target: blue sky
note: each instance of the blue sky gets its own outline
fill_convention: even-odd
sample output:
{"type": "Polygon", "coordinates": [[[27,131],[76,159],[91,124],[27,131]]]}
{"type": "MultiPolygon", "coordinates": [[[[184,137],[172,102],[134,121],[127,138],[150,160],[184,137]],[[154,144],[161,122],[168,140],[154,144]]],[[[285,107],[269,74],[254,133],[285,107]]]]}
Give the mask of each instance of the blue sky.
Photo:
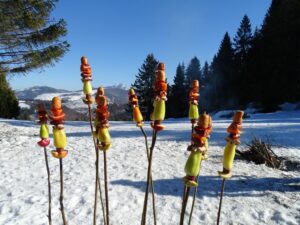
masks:
{"type": "Polygon", "coordinates": [[[244,13],[249,16],[253,29],[260,26],[272,0],[225,0],[117,0],[94,0],[76,1],[60,0],[52,14],[55,19],[64,18],[68,25],[68,34],[66,38],[71,45],[70,51],[55,66],[32,72],[25,76],[18,75],[14,77],[10,76],[9,81],[13,89],[20,89],[37,85],[44,85],[71,90],[79,90],[82,86],[80,79],[80,56],[86,55],[93,70],[93,86],[97,87],[101,85],[107,86],[122,83],[128,86],[133,83],[140,67],[149,53],[153,53],[158,60],[165,63],[168,81],[172,83],[178,63],[184,62],[187,66],[192,57],[197,56],[202,66],[206,59],[209,63],[217,51],[221,41],[227,30],[233,39],[244,13]]]}

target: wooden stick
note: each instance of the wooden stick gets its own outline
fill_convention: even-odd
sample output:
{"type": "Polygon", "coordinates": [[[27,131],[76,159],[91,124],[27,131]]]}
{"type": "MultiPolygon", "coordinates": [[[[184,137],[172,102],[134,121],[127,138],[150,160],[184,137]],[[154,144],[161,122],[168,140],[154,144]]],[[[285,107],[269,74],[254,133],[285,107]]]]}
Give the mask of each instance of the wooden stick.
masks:
{"type": "Polygon", "coordinates": [[[180,220],[180,225],[183,225],[184,223],[184,218],[187,204],[190,190],[190,187],[185,186],[183,194],[182,206],[180,220]]]}
{"type": "Polygon", "coordinates": [[[46,147],[44,147],[45,162],[46,166],[47,173],[48,179],[48,217],[49,225],[52,225],[51,210],[51,187],[50,172],[49,168],[48,159],[46,147]]]}
{"type": "Polygon", "coordinates": [[[94,225],[96,225],[97,207],[97,199],[99,198],[97,198],[99,183],[99,154],[97,149],[96,154],[96,159],[95,164],[96,168],[95,179],[95,190],[94,207],[93,224],[94,225]]]}
{"type": "Polygon", "coordinates": [[[183,211],[185,199],[186,199],[187,188],[188,187],[184,185],[184,189],[182,199],[182,204],[180,218],[180,225],[184,224],[183,223],[184,217],[184,211],[183,211]]]}
{"type": "MultiPolygon", "coordinates": [[[[193,198],[192,205],[190,213],[188,225],[189,225],[191,224],[192,216],[194,208],[196,197],[198,189],[199,183],[199,173],[198,176],[196,178],[198,185],[198,186],[194,188],[193,198]]],[[[200,167],[201,169],[201,165],[200,163],[200,167]]],[[[202,159],[201,162],[202,164],[202,159]]]]}
{"type": "Polygon", "coordinates": [[[68,224],[66,218],[64,210],[63,199],[64,198],[63,195],[64,186],[63,183],[63,162],[61,158],[59,159],[60,165],[60,188],[61,186],[60,191],[60,202],[61,210],[60,208],[61,212],[63,221],[63,225],[67,225],[68,224]]]}
{"type": "MultiPolygon", "coordinates": [[[[150,178],[151,184],[150,182],[151,188],[150,186],[152,193],[152,200],[153,210],[154,224],[157,225],[156,213],[155,200],[155,195],[154,184],[152,176],[152,172],[151,171],[150,178]]],[[[144,136],[145,140],[146,149],[148,162],[149,164],[149,158],[150,156],[149,157],[150,152],[149,154],[149,149],[148,145],[147,136],[142,126],[140,128],[144,136]]]]}
{"type": "Polygon", "coordinates": [[[95,188],[95,195],[94,206],[94,210],[93,225],[96,225],[97,206],[97,193],[99,189],[100,195],[100,199],[102,208],[102,212],[103,216],[104,225],[106,225],[106,221],[104,205],[102,193],[101,184],[99,176],[99,156],[98,147],[97,147],[99,143],[98,144],[98,140],[96,141],[94,136],[93,133],[92,116],[90,104],[88,104],[89,121],[90,125],[91,133],[95,149],[96,156],[95,167],[96,165],[96,169],[95,188]]]}
{"type": "MultiPolygon", "coordinates": [[[[192,216],[194,208],[196,198],[198,187],[196,187],[194,189],[193,198],[191,210],[190,212],[188,225],[189,225],[191,224],[192,216]]],[[[196,179],[197,179],[198,186],[199,186],[199,178],[198,180],[199,176],[199,174],[196,179]]]]}
{"type": "Polygon", "coordinates": [[[142,216],[141,225],[145,225],[146,223],[147,206],[148,198],[150,180],[152,165],[153,151],[155,146],[157,134],[157,131],[153,130],[152,143],[150,149],[150,154],[148,163],[147,180],[146,189],[145,193],[144,204],[142,216]]]}
{"type": "Polygon", "coordinates": [[[225,181],[227,180],[223,179],[222,182],[221,191],[220,200],[218,212],[217,223],[217,225],[219,225],[220,219],[221,209],[222,205],[223,193],[224,193],[225,181]]]}
{"type": "Polygon", "coordinates": [[[106,221],[107,225],[109,225],[109,205],[108,190],[107,180],[108,182],[107,174],[107,165],[106,152],[104,149],[103,153],[104,159],[104,174],[105,190],[106,206],[106,221]]]}

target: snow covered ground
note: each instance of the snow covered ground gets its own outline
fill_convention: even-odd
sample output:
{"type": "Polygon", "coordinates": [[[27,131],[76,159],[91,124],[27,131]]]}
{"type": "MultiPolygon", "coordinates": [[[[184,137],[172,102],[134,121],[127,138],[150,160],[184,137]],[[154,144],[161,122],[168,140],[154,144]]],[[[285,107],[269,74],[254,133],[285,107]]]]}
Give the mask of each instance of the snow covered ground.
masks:
{"type": "MultiPolygon", "coordinates": [[[[0,119],[0,169],[1,173],[0,186],[0,225],[47,225],[47,179],[44,161],[43,150],[37,146],[39,127],[33,122],[0,119]]],[[[251,225],[264,224],[277,224],[296,225],[300,224],[300,168],[287,171],[278,170],[240,160],[235,160],[233,178],[226,182],[221,219],[221,224],[247,224],[251,225]]],[[[133,123],[127,122],[111,122],[110,130],[114,147],[108,152],[109,189],[111,225],[140,225],[146,178],[147,162],[143,137],[133,123]]],[[[189,143],[190,127],[188,120],[166,120],[167,129],[159,134],[153,160],[153,176],[155,183],[158,224],[163,225],[179,224],[181,201],[183,186],[181,179],[185,174],[183,169],[188,156],[186,149],[189,143]]],[[[92,224],[94,193],[94,167],[95,155],[88,123],[82,122],[67,122],[65,127],[68,137],[68,146],[69,154],[64,160],[65,186],[65,208],[69,225],[83,225],[92,224]]],[[[243,144],[240,149],[255,136],[265,139],[276,145],[274,149],[277,154],[299,163],[300,159],[300,111],[288,111],[266,114],[256,114],[244,120],[244,132],[242,138],[243,144]]],[[[197,198],[192,224],[198,224],[205,225],[216,224],[221,179],[217,175],[217,170],[222,169],[222,161],[223,149],[225,145],[226,129],[231,120],[214,118],[214,130],[210,140],[209,159],[202,163],[202,167],[197,198]]],[[[59,210],[59,166],[57,158],[49,157],[52,177],[52,194],[53,224],[62,224],[61,216],[59,210]]],[[[153,224],[152,220],[151,199],[149,199],[148,214],[148,224],[153,224]]],[[[98,211],[98,224],[102,224],[102,217],[99,204],[98,211]]],[[[102,156],[101,154],[101,173],[103,176],[102,156]]],[[[190,198],[187,211],[189,211],[191,202],[190,198]]],[[[146,123],[148,135],[151,132],[146,123]]],[[[51,144],[49,150],[55,148],[51,144]]]]}

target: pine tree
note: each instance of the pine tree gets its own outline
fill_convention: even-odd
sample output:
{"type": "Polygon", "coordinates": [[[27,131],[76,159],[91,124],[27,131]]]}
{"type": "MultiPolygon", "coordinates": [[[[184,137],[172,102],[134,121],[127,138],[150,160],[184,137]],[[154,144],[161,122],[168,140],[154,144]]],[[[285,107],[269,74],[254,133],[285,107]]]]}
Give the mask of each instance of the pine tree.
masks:
{"type": "Polygon", "coordinates": [[[255,90],[254,100],[262,103],[263,107],[269,110],[277,109],[276,108],[278,104],[288,101],[295,102],[300,100],[300,82],[299,69],[300,47],[300,35],[299,31],[300,23],[300,0],[286,0],[282,1],[278,0],[273,0],[269,9],[266,15],[261,29],[254,39],[253,48],[249,62],[251,64],[249,73],[252,73],[256,82],[251,89],[255,90]]]}
{"type": "Polygon", "coordinates": [[[190,62],[186,70],[187,89],[188,88],[190,88],[193,80],[198,80],[201,84],[201,68],[199,59],[197,57],[193,57],[190,62]]]}
{"type": "Polygon", "coordinates": [[[186,87],[185,71],[185,67],[183,63],[178,65],[176,70],[176,74],[173,81],[174,83],[171,87],[171,91],[168,102],[169,102],[168,107],[169,105],[168,110],[169,112],[168,117],[178,118],[187,116],[188,102],[188,90],[186,87]]]}
{"type": "Polygon", "coordinates": [[[18,105],[18,101],[13,91],[10,87],[6,80],[6,78],[4,74],[0,72],[0,117],[5,118],[16,118],[19,116],[20,110],[18,105]]]}
{"type": "Polygon", "coordinates": [[[158,64],[158,62],[155,58],[153,54],[149,54],[146,58],[139,71],[138,75],[136,75],[136,79],[132,87],[134,89],[136,93],[139,97],[139,104],[141,111],[147,121],[148,120],[150,119],[150,114],[152,113],[153,109],[153,100],[154,96],[153,91],[153,84],[155,77],[155,72],[157,68],[158,64]]]}
{"type": "Polygon", "coordinates": [[[243,64],[246,60],[246,58],[250,48],[252,47],[252,32],[250,20],[247,15],[244,15],[244,16],[237,31],[236,35],[233,40],[234,40],[233,44],[234,48],[235,58],[242,62],[243,64]]]}
{"type": "Polygon", "coordinates": [[[57,0],[41,0],[27,1],[21,0],[13,1],[5,0],[0,2],[0,67],[2,73],[25,73],[34,69],[50,65],[59,60],[66,52],[69,48],[69,44],[61,39],[67,33],[65,20],[54,21],[50,16],[50,14],[54,8],[57,0]]]}
{"type": "Polygon", "coordinates": [[[249,91],[249,80],[250,80],[249,76],[251,76],[247,71],[247,63],[249,50],[252,48],[252,43],[253,39],[251,25],[250,21],[247,15],[245,15],[242,20],[235,36],[233,40],[234,40],[233,44],[234,48],[234,61],[235,65],[233,83],[236,88],[232,90],[237,99],[237,103],[242,104],[246,104],[250,89],[249,91]]]}
{"type": "Polygon", "coordinates": [[[211,89],[210,82],[211,74],[210,67],[207,61],[205,61],[204,65],[201,72],[202,76],[201,81],[203,82],[201,83],[200,84],[200,95],[199,106],[199,110],[202,112],[210,110],[210,99],[208,98],[212,97],[210,95],[212,91],[211,89]]]}
{"type": "Polygon", "coordinates": [[[205,61],[204,65],[201,72],[202,77],[201,79],[202,83],[201,85],[205,86],[209,81],[210,74],[210,70],[209,65],[207,61],[205,61]]]}
{"type": "Polygon", "coordinates": [[[211,66],[212,70],[211,82],[212,88],[211,87],[213,97],[212,102],[212,106],[214,110],[224,109],[232,107],[235,101],[235,97],[232,92],[233,88],[233,71],[234,67],[233,59],[234,53],[231,40],[229,34],[226,32],[222,41],[219,49],[217,54],[214,58],[211,66]]]}

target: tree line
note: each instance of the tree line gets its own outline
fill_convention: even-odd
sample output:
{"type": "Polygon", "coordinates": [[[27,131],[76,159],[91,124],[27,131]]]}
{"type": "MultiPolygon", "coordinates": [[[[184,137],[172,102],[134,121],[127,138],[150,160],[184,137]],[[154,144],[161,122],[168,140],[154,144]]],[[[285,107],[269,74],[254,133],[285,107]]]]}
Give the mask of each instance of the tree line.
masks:
{"type": "MultiPolygon", "coordinates": [[[[167,116],[175,118],[187,116],[188,102],[188,92],[191,86],[192,80],[196,79],[200,81],[201,86],[200,109],[208,112],[227,109],[244,109],[250,106],[258,108],[266,112],[277,110],[279,104],[286,102],[296,102],[300,100],[300,1],[296,0],[273,0],[266,14],[261,27],[253,29],[249,18],[246,14],[242,19],[235,35],[232,39],[227,31],[224,35],[217,53],[214,56],[210,64],[206,60],[201,68],[200,61],[195,55],[186,67],[184,63],[179,63],[176,69],[176,73],[173,80],[173,84],[169,86],[167,109],[167,116]]],[[[158,62],[153,54],[149,54],[140,69],[132,86],[140,97],[140,108],[148,120],[152,109],[152,84],[156,68],[158,62]]]]}

